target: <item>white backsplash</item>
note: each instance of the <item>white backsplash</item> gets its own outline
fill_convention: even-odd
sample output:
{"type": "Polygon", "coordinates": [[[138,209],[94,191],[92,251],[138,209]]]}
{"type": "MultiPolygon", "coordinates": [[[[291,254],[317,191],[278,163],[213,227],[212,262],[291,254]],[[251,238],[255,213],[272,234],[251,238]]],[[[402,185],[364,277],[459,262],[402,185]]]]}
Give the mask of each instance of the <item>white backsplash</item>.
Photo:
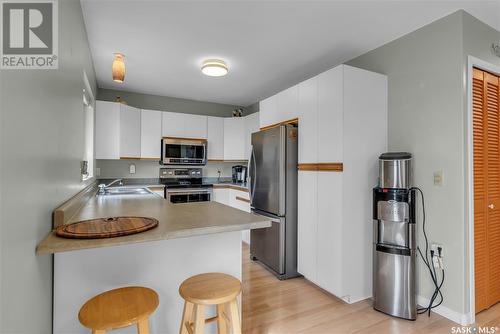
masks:
{"type": "MultiPolygon", "coordinates": [[[[96,167],[100,171],[99,175],[95,175],[99,178],[157,178],[159,175],[159,170],[162,166],[156,161],[130,160],[96,160],[96,167]],[[130,174],[130,165],[135,164],[136,174],[130,174]]],[[[232,166],[245,163],[227,162],[208,162],[206,166],[203,166],[203,175],[206,177],[217,177],[219,170],[221,173],[221,177],[231,177],[232,170],[232,166]]]]}

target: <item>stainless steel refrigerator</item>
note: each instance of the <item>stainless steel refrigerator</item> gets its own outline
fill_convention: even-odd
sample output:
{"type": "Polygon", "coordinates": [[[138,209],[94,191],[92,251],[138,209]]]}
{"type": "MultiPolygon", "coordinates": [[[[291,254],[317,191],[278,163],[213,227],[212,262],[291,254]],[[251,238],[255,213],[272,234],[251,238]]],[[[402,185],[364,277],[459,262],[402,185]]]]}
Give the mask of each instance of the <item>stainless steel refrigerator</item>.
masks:
{"type": "Polygon", "coordinates": [[[249,162],[249,186],[252,212],[272,218],[272,226],[264,229],[251,230],[250,250],[251,258],[262,263],[280,279],[285,279],[298,276],[297,269],[297,186],[298,144],[298,128],[291,125],[284,125],[258,132],[252,134],[252,150],[249,162]]]}

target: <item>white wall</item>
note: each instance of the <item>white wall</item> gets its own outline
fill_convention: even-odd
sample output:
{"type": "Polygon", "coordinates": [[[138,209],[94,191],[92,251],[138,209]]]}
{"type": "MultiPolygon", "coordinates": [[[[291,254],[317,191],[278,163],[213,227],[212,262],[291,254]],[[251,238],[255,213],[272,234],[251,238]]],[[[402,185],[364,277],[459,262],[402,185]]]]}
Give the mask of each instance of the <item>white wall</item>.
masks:
{"type": "Polygon", "coordinates": [[[84,150],[84,125],[82,96],[83,82],[83,70],[85,70],[94,91],[96,90],[95,77],[82,16],[80,1],[76,0],[59,1],[59,70],[16,70],[0,71],[0,113],[0,184],[1,209],[0,214],[0,268],[1,272],[0,293],[0,333],[50,333],[52,329],[52,256],[35,256],[35,246],[52,228],[52,210],[85,186],[80,180],[80,163],[84,150]]]}
{"type": "MultiPolygon", "coordinates": [[[[465,148],[466,133],[465,124],[466,108],[465,54],[472,53],[479,57],[488,55],[487,59],[498,61],[488,54],[491,43],[498,42],[498,32],[479,23],[467,13],[459,11],[348,62],[348,64],[388,75],[389,104],[389,149],[393,151],[408,151],[414,153],[414,184],[422,189],[425,195],[427,216],[427,231],[431,242],[438,242],[444,246],[446,277],[443,292],[445,298],[443,306],[456,314],[464,314],[468,312],[466,240],[465,148]],[[444,186],[433,186],[433,171],[444,171],[444,186]]],[[[432,284],[428,273],[419,259],[419,294],[428,298],[432,293],[432,284]]],[[[422,225],[419,224],[419,244],[423,247],[422,225]]]]}

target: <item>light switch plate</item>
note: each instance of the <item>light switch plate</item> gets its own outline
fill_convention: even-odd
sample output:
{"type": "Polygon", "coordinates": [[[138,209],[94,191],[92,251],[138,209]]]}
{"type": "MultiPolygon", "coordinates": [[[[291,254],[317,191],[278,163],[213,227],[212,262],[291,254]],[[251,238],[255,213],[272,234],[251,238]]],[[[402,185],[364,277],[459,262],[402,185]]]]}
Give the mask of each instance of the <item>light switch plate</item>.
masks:
{"type": "Polygon", "coordinates": [[[442,186],[444,184],[444,180],[443,171],[441,170],[439,171],[435,171],[433,177],[434,181],[434,185],[437,186],[442,186]]]}
{"type": "Polygon", "coordinates": [[[129,169],[129,173],[131,174],[135,174],[136,172],[136,168],[135,164],[130,164],[129,169]]]}

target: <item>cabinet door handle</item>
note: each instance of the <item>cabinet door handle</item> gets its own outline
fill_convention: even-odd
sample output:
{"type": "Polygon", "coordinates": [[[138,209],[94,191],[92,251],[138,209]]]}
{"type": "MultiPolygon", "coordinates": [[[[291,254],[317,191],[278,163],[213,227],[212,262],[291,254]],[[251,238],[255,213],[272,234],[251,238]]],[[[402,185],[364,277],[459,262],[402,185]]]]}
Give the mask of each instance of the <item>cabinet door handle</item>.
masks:
{"type": "Polygon", "coordinates": [[[494,204],[489,204],[488,207],[490,209],[494,209],[495,208],[494,204]]]}

